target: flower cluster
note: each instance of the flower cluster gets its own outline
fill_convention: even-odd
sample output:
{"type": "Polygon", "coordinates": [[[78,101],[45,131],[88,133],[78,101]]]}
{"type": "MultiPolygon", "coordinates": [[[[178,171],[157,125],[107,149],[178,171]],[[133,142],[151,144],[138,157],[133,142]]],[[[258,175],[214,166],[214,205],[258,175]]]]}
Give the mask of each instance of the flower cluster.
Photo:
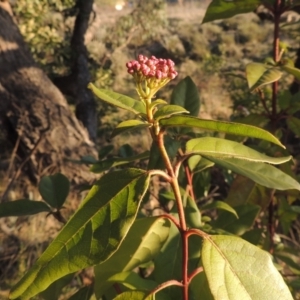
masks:
{"type": "Polygon", "coordinates": [[[143,55],[139,55],[138,60],[134,60],[127,63],[126,65],[128,69],[128,73],[131,74],[139,73],[139,75],[150,78],[150,77],[154,77],[157,79],[166,79],[164,78],[174,79],[178,74],[176,70],[175,72],[174,65],[175,65],[173,61],[169,59],[159,59],[154,56],[152,56],[149,58],[143,55]]]}
{"type": "Polygon", "coordinates": [[[171,80],[175,78],[178,74],[174,67],[174,62],[169,59],[159,59],[154,56],[152,56],[149,58],[143,55],[139,55],[138,60],[134,60],[130,61],[126,64],[127,70],[129,74],[133,75],[137,85],[137,90],[140,96],[144,98],[153,96],[157,91],[159,89],[171,80]],[[143,89],[141,83],[146,82],[146,90],[143,89]]]}

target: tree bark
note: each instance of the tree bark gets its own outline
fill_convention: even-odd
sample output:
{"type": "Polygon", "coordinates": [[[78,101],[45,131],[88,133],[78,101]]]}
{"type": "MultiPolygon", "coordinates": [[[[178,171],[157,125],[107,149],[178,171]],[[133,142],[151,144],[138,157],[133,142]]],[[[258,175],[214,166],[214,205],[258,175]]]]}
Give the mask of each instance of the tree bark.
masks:
{"type": "Polygon", "coordinates": [[[87,167],[71,163],[65,159],[77,160],[86,155],[96,156],[96,150],[86,131],[80,124],[71,110],[62,94],[41,69],[37,66],[14,21],[8,2],[0,1],[0,8],[0,121],[10,141],[14,144],[19,141],[18,154],[22,160],[28,161],[23,167],[33,182],[37,182],[43,175],[60,171],[76,183],[87,182],[95,177],[88,171],[87,167]]]}
{"type": "Polygon", "coordinates": [[[76,93],[75,97],[76,103],[76,116],[88,130],[90,138],[95,142],[97,135],[97,119],[96,104],[92,92],[86,87],[91,80],[90,73],[88,67],[88,52],[85,43],[85,35],[89,26],[90,16],[92,12],[94,0],[77,0],[76,4],[78,11],[71,41],[71,47],[74,52],[74,55],[72,73],[75,78],[76,86],[76,93]]]}

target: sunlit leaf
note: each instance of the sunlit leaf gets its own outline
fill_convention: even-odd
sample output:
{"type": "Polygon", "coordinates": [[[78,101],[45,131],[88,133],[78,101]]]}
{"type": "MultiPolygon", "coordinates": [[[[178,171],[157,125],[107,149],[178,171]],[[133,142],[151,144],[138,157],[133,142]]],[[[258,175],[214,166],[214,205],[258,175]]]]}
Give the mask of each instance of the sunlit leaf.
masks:
{"type": "Polygon", "coordinates": [[[203,137],[189,140],[186,144],[186,155],[196,154],[205,155],[212,157],[223,158],[233,158],[256,162],[265,162],[273,164],[280,164],[290,160],[292,158],[291,156],[285,157],[270,157],[257,151],[250,148],[244,145],[233,141],[229,141],[224,139],[211,137],[203,137]]]}
{"type": "Polygon", "coordinates": [[[293,298],[283,279],[273,264],[271,256],[266,252],[240,238],[229,236],[219,235],[208,237],[204,240],[202,251],[202,261],[204,269],[209,285],[211,292],[215,299],[230,300],[238,300],[245,299],[250,300],[255,299],[260,300],[279,300],[283,299],[288,300],[292,300],[293,298]]]}
{"type": "Polygon", "coordinates": [[[143,291],[126,291],[114,298],[113,300],[147,300],[153,300],[156,298],[151,297],[147,297],[147,293],[143,291]]]}
{"type": "Polygon", "coordinates": [[[70,183],[67,177],[60,173],[56,173],[58,174],[43,177],[40,182],[39,185],[39,191],[44,200],[52,207],[55,208],[61,208],[61,207],[64,203],[69,193],[70,185],[70,183]]]}
{"type": "Polygon", "coordinates": [[[261,0],[233,0],[235,1],[227,0],[212,0],[207,9],[202,23],[210,22],[215,20],[229,18],[239,14],[251,12],[254,10],[261,4],[261,0]]]}
{"type": "Polygon", "coordinates": [[[173,90],[170,103],[173,104],[178,105],[185,108],[192,116],[198,116],[200,108],[200,98],[198,89],[194,82],[192,81],[191,77],[187,76],[177,84],[177,85],[173,90]]]}
{"type": "Polygon", "coordinates": [[[101,173],[111,168],[123,165],[128,164],[135,161],[146,159],[149,157],[149,151],[145,151],[145,152],[126,158],[118,158],[120,157],[115,158],[111,158],[100,161],[99,161],[90,168],[90,172],[91,171],[95,173],[101,173]]]}
{"type": "Polygon", "coordinates": [[[103,89],[99,89],[96,87],[91,83],[89,83],[88,88],[92,90],[92,91],[97,97],[106,102],[112,105],[132,112],[135,114],[141,114],[139,113],[145,114],[146,110],[145,106],[142,101],[139,101],[124,95],[111,91],[103,89]]]}
{"type": "Polygon", "coordinates": [[[255,89],[260,87],[274,82],[280,79],[282,75],[282,73],[278,68],[274,67],[270,67],[270,66],[259,63],[249,63],[246,67],[246,73],[247,77],[248,85],[251,91],[255,90],[255,89]]]}
{"type": "Polygon", "coordinates": [[[300,69],[294,67],[288,66],[284,65],[286,66],[282,66],[281,68],[288,73],[292,75],[298,80],[300,80],[300,69]]]}
{"type": "Polygon", "coordinates": [[[175,127],[179,126],[186,127],[193,127],[198,128],[204,130],[208,130],[227,133],[230,134],[240,135],[255,138],[266,140],[276,144],[284,148],[285,148],[278,139],[267,131],[260,128],[254,126],[237,123],[227,122],[223,121],[209,120],[201,119],[196,117],[180,115],[181,116],[171,116],[171,118],[159,120],[161,125],[167,127],[175,127]]]}
{"type": "Polygon", "coordinates": [[[227,169],[229,169],[235,172],[251,179],[257,183],[266,187],[274,189],[281,190],[295,189],[300,190],[300,184],[294,179],[275,167],[264,163],[255,163],[236,159],[228,158],[224,159],[220,159],[213,157],[208,157],[206,158],[221,166],[227,169]]]}
{"type": "Polygon", "coordinates": [[[106,280],[115,274],[132,270],[136,267],[152,259],[157,254],[168,237],[170,225],[168,220],[157,217],[150,217],[136,220],[130,229],[127,235],[117,251],[107,260],[94,268],[95,274],[95,294],[100,298],[105,291],[112,283],[106,280]]]}
{"type": "Polygon", "coordinates": [[[235,211],[238,216],[238,218],[230,212],[226,211],[221,212],[217,219],[213,222],[213,226],[222,229],[239,236],[243,234],[250,229],[253,225],[260,211],[260,207],[256,205],[250,204],[246,204],[235,207],[235,211]]]}
{"type": "Polygon", "coordinates": [[[136,169],[127,169],[121,171],[109,173],[100,178],[90,191],[79,208],[54,240],[34,265],[17,284],[11,291],[10,299],[27,299],[37,294],[45,289],[54,281],[68,274],[75,272],[84,268],[98,264],[108,259],[118,248],[124,239],[135,219],[141,201],[149,185],[149,174],[144,171],[136,169]]]}
{"type": "Polygon", "coordinates": [[[148,123],[138,120],[127,120],[118,124],[116,128],[113,131],[111,135],[113,137],[114,137],[119,134],[130,131],[145,128],[146,128],[152,125],[148,123]]]}
{"type": "Polygon", "coordinates": [[[36,201],[25,199],[19,199],[21,200],[17,200],[9,202],[4,202],[0,204],[0,217],[19,216],[33,215],[42,212],[50,212],[51,210],[49,206],[45,203],[41,201],[36,201]]]}
{"type": "Polygon", "coordinates": [[[164,118],[167,118],[173,115],[178,114],[185,113],[189,113],[186,109],[180,106],[176,105],[164,105],[157,110],[154,115],[154,119],[157,121],[164,118]]]}
{"type": "Polygon", "coordinates": [[[215,164],[210,161],[204,158],[199,155],[194,155],[188,158],[188,165],[190,169],[194,174],[202,171],[208,168],[213,166],[215,164]]]}

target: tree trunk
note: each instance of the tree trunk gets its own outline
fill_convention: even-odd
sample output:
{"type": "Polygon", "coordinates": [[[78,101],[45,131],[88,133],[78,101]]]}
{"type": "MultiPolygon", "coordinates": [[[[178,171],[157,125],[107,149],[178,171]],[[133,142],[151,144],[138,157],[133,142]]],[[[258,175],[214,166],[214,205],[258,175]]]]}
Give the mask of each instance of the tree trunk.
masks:
{"type": "Polygon", "coordinates": [[[91,14],[93,10],[93,6],[94,0],[76,0],[75,10],[78,11],[74,27],[71,41],[72,57],[72,63],[71,74],[63,77],[54,78],[53,81],[56,86],[65,94],[74,98],[76,105],[76,115],[88,131],[90,138],[95,142],[97,135],[97,116],[96,105],[93,94],[87,87],[87,86],[91,79],[88,62],[88,52],[85,43],[85,37],[89,24],[91,14]]]}
{"type": "Polygon", "coordinates": [[[95,177],[88,171],[87,167],[71,163],[65,159],[77,160],[86,155],[96,156],[96,151],[85,129],[81,126],[61,93],[34,61],[29,50],[24,41],[17,26],[14,21],[8,2],[0,1],[0,120],[9,140],[14,144],[18,142],[18,154],[23,161],[25,160],[24,170],[33,182],[37,182],[43,175],[59,171],[66,175],[69,179],[76,183],[87,182],[95,177]]]}

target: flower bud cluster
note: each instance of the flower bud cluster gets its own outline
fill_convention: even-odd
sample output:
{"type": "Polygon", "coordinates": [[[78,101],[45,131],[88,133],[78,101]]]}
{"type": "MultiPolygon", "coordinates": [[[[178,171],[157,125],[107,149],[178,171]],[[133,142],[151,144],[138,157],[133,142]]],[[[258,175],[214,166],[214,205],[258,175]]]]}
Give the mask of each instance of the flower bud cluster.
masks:
{"type": "Polygon", "coordinates": [[[134,75],[139,75],[133,77],[143,77],[140,79],[146,79],[155,78],[159,80],[164,79],[174,79],[178,74],[174,68],[174,64],[175,65],[173,61],[169,59],[159,59],[154,56],[152,56],[149,58],[143,55],[139,55],[137,60],[130,61],[126,64],[128,73],[134,75]]]}

